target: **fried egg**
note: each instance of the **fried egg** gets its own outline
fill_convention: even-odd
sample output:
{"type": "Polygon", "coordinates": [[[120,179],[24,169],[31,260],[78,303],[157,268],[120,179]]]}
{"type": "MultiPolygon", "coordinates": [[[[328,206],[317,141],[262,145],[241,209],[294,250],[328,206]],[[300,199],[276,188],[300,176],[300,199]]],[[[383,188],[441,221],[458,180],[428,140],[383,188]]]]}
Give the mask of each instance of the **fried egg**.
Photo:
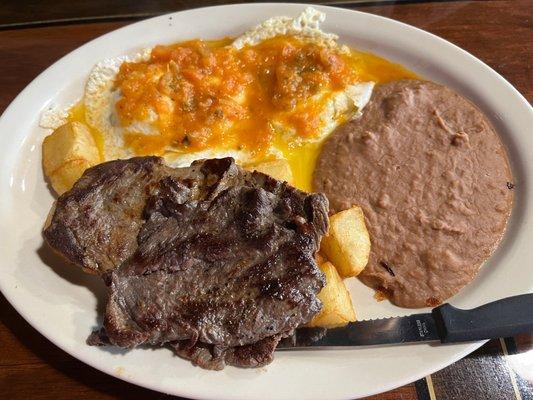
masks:
{"type": "MultiPolygon", "coordinates": [[[[125,136],[131,133],[148,137],[160,134],[155,123],[158,118],[158,112],[152,108],[144,118],[136,119],[125,125],[117,114],[117,102],[121,99],[122,93],[114,84],[121,65],[126,62],[148,61],[150,57],[150,48],[130,57],[121,57],[100,62],[93,68],[86,85],[84,100],[87,122],[95,130],[102,134],[103,142],[103,153],[106,160],[134,156],[136,152],[125,144],[125,136]]],[[[373,86],[372,82],[356,82],[333,94],[329,88],[316,94],[311,98],[299,103],[291,114],[297,114],[311,103],[322,105],[318,108],[313,110],[316,114],[316,118],[320,121],[319,130],[312,138],[300,138],[295,133],[295,129],[286,123],[288,113],[280,113],[280,118],[273,119],[269,122],[275,135],[280,135],[287,140],[294,139],[294,145],[300,145],[305,142],[321,140],[341,122],[353,116],[364,107],[370,96],[373,86]]],[[[238,50],[257,45],[276,36],[291,35],[299,36],[308,42],[330,48],[338,47],[336,35],[325,33],[321,30],[319,25],[326,18],[324,14],[312,8],[307,8],[298,18],[276,17],[268,20],[235,39],[229,46],[238,50]]],[[[168,147],[164,150],[164,154],[169,162],[176,166],[182,166],[200,158],[232,156],[242,164],[254,161],[254,156],[249,149],[227,148],[222,143],[212,148],[195,151],[182,151],[168,147]]],[[[272,144],[262,157],[275,158],[283,157],[283,151],[272,144]]],[[[248,94],[246,89],[232,98],[238,104],[243,103],[248,94]]],[[[171,98],[166,97],[169,113],[175,112],[171,98]]],[[[155,81],[163,78],[163,70],[149,77],[155,81]]],[[[228,123],[228,131],[234,124],[228,123]]]]}
{"type": "Polygon", "coordinates": [[[325,14],[310,7],[297,17],[273,17],[236,38],[208,42],[199,40],[145,49],[135,54],[104,60],[94,66],[88,78],[82,102],[67,113],[53,107],[42,115],[41,126],[55,128],[67,120],[78,120],[87,124],[95,136],[103,161],[149,154],[162,155],[171,166],[186,166],[198,159],[230,156],[243,165],[258,163],[265,160],[286,159],[292,167],[296,186],[309,190],[314,161],[324,139],[340,124],[358,117],[370,98],[375,83],[403,77],[404,73],[393,64],[372,55],[366,55],[339,44],[337,35],[322,31],[320,25],[325,19],[325,14]]]}

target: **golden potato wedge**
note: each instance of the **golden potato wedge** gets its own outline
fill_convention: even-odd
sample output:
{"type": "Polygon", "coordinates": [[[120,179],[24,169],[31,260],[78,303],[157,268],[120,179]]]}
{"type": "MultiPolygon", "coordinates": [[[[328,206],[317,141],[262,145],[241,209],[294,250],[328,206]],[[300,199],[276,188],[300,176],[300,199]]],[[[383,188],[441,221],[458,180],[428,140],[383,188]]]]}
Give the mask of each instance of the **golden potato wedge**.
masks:
{"type": "Polygon", "coordinates": [[[43,167],[44,173],[49,179],[54,190],[60,195],[71,188],[87,168],[97,164],[101,161],[98,149],[93,137],[88,129],[84,124],[77,122],[73,122],[65,124],[58,128],[50,135],[44,139],[42,148],[43,154],[43,167]]]}
{"type": "Polygon", "coordinates": [[[251,171],[257,171],[268,175],[278,180],[285,181],[290,184],[292,184],[293,177],[291,168],[287,160],[281,159],[277,160],[268,161],[248,166],[245,168],[251,171]]]}
{"type": "Polygon", "coordinates": [[[348,323],[356,320],[355,312],[352,303],[350,295],[343,281],[339,275],[334,265],[329,262],[325,262],[319,266],[326,276],[326,286],[319,292],[318,297],[322,302],[322,310],[306,326],[313,327],[334,328],[344,326],[348,323]]]}
{"type": "Polygon", "coordinates": [[[366,226],[363,212],[360,207],[356,206],[352,208],[338,213],[330,217],[330,226],[328,234],[322,238],[321,251],[326,255],[327,259],[333,263],[342,277],[348,277],[357,276],[365,267],[368,261],[370,250],[370,238],[366,226]]]}

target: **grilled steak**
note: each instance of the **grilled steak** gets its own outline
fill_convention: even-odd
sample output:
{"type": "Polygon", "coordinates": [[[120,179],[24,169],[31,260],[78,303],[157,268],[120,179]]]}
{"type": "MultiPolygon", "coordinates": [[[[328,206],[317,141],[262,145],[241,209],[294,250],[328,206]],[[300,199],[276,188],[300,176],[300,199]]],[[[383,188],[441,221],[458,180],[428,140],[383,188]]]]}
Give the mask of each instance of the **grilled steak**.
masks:
{"type": "Polygon", "coordinates": [[[174,342],[172,346],[177,354],[182,357],[191,360],[192,363],[205,369],[221,370],[226,365],[231,365],[239,367],[260,367],[269,364],[273,359],[273,353],[281,339],[281,335],[274,335],[266,338],[250,345],[240,346],[225,349],[216,346],[198,342],[191,346],[190,341],[184,341],[174,342]]]}
{"type": "Polygon", "coordinates": [[[307,194],[263,174],[246,172],[237,166],[232,159],[209,160],[195,163],[189,168],[173,169],[164,165],[160,159],[151,157],[106,163],[88,171],[70,192],[61,197],[45,234],[50,244],[80,266],[103,273],[109,288],[109,298],[105,313],[103,330],[91,338],[91,343],[98,343],[100,337],[116,345],[129,348],[142,344],[171,344],[178,354],[205,368],[220,369],[227,363],[240,366],[260,366],[268,363],[279,340],[310,320],[322,307],[316,295],[324,285],[324,278],[314,259],[321,237],[327,230],[327,200],[321,194],[307,194]],[[129,184],[121,183],[119,192],[115,185],[122,180],[129,184]],[[69,210],[76,210],[76,219],[69,214],[69,210]],[[103,243],[105,255],[97,252],[103,243]]]}
{"type": "Polygon", "coordinates": [[[87,170],[70,191],[66,192],[58,199],[49,224],[44,231],[44,235],[49,244],[70,261],[90,272],[101,274],[114,269],[131,256],[137,246],[137,235],[143,222],[142,215],[151,185],[176,171],[164,165],[163,160],[158,157],[140,157],[127,160],[119,160],[101,164],[87,170]]]}

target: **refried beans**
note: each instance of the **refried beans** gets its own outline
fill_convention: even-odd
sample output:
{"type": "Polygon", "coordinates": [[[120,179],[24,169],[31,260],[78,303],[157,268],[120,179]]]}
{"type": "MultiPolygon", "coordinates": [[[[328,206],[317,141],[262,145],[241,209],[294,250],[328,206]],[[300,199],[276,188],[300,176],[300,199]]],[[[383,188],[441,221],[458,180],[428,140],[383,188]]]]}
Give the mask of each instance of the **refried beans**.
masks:
{"type": "Polygon", "coordinates": [[[431,82],[412,80],[399,80],[377,87],[361,118],[339,127],[326,142],[319,157],[313,179],[314,190],[325,193],[329,199],[332,212],[337,212],[359,204],[364,210],[372,244],[369,262],[359,278],[367,285],[384,293],[395,305],[414,308],[437,305],[456,293],[474,278],[481,265],[493,252],[502,238],[511,211],[513,198],[513,179],[504,147],[488,120],[476,106],[448,88],[431,82]]]}

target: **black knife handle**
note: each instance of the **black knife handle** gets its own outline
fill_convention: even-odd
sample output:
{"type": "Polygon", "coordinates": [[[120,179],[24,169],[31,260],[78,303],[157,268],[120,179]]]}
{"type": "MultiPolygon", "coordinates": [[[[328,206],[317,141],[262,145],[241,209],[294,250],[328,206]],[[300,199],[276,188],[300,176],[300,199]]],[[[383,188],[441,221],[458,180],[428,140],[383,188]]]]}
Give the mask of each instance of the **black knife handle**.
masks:
{"type": "Polygon", "coordinates": [[[432,310],[432,314],[436,323],[441,342],[445,343],[469,341],[507,337],[526,332],[533,332],[533,294],[525,294],[506,298],[469,310],[458,309],[446,303],[432,310]]]}

